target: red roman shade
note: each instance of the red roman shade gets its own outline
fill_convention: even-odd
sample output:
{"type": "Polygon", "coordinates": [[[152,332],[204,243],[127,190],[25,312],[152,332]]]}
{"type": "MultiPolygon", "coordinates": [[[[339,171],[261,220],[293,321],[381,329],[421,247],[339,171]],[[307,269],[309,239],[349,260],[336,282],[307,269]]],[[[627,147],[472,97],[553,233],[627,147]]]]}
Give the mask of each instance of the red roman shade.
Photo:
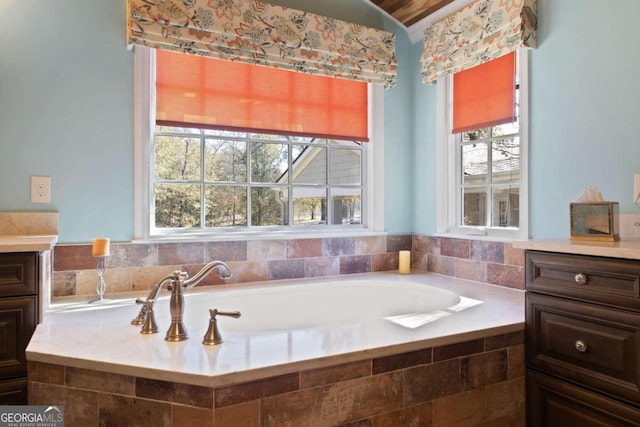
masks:
{"type": "Polygon", "coordinates": [[[516,73],[515,52],[511,53],[472,68],[453,74],[453,134],[498,125],[515,121],[515,77],[516,73]]]}
{"type": "Polygon", "coordinates": [[[162,50],[156,50],[156,124],[163,125],[222,129],[293,135],[301,135],[337,139],[368,141],[368,88],[365,82],[302,73],[162,50]]]}

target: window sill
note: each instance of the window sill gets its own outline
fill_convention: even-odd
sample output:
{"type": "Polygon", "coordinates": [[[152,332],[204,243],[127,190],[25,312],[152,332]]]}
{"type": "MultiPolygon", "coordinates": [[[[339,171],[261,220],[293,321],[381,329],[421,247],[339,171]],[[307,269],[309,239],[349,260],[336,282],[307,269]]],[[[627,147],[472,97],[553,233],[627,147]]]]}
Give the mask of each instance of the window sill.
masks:
{"type": "Polygon", "coordinates": [[[455,239],[472,240],[484,241],[493,242],[501,242],[510,243],[514,241],[526,240],[526,238],[522,238],[518,236],[503,236],[470,234],[458,233],[435,233],[434,236],[439,237],[455,239]]]}
{"type": "Polygon", "coordinates": [[[211,233],[174,234],[162,235],[156,235],[145,238],[134,239],[132,243],[183,243],[209,241],[239,241],[262,240],[284,240],[345,237],[371,237],[386,236],[388,233],[381,231],[375,231],[364,229],[352,230],[335,229],[323,231],[312,231],[298,230],[239,232],[211,233]]]}

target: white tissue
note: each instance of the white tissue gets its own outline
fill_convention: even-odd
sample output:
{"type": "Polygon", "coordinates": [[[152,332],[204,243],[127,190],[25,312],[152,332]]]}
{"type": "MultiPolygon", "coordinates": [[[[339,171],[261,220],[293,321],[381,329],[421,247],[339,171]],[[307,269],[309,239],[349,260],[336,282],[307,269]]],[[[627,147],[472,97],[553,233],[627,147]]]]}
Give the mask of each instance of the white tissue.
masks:
{"type": "Polygon", "coordinates": [[[603,200],[600,190],[595,186],[590,185],[584,188],[581,193],[577,196],[576,202],[599,202],[603,200]]]}

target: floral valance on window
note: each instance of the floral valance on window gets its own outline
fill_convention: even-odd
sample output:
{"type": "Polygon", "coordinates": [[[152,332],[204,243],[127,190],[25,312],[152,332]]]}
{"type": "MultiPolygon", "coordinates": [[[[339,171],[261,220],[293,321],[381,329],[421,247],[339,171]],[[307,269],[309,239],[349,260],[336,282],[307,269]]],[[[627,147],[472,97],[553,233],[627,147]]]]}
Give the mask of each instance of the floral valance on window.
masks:
{"type": "Polygon", "coordinates": [[[299,71],[382,84],[389,88],[396,84],[395,34],[322,16],[254,0],[127,0],[128,17],[127,34],[128,43],[144,45],[150,47],[299,71]]]}
{"type": "Polygon", "coordinates": [[[440,77],[470,68],[501,56],[521,47],[537,48],[537,27],[536,0],[478,0],[455,13],[433,24],[425,30],[424,50],[421,58],[422,66],[422,79],[424,83],[433,83],[440,77]]]}

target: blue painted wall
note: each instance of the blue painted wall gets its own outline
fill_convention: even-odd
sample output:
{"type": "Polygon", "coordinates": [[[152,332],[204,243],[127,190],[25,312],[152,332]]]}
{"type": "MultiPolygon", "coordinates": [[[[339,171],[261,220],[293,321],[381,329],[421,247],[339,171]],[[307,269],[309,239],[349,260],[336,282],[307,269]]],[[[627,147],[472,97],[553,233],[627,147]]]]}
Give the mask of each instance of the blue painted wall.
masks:
{"type": "MultiPolygon", "coordinates": [[[[48,2],[36,0],[1,0],[0,5],[0,211],[54,210],[60,212],[60,240],[64,243],[89,241],[95,235],[108,235],[117,241],[129,241],[133,235],[133,155],[132,92],[133,56],[125,47],[124,0],[59,0],[48,2]],[[29,200],[29,176],[46,174],[52,178],[52,204],[33,204],[29,200]]],[[[640,52],[634,35],[635,17],[640,16],[640,3],[636,0],[562,0],[538,0],[540,48],[531,52],[530,216],[532,237],[568,236],[568,205],[586,184],[598,185],[606,199],[619,201],[623,213],[638,213],[632,201],[633,174],[640,169],[640,146],[634,126],[640,117],[636,103],[640,96],[640,52]]],[[[370,7],[365,0],[325,0],[311,3],[303,0],[273,0],[277,3],[397,32],[399,86],[385,92],[385,229],[394,233],[413,232],[427,234],[435,232],[435,87],[420,84],[419,61],[422,43],[411,44],[403,30],[370,7]]]]}
{"type": "Polygon", "coordinates": [[[49,1],[27,0],[3,0],[0,9],[0,211],[25,211],[48,210],[58,211],[60,220],[60,240],[64,242],[88,241],[95,235],[110,235],[116,240],[130,240],[133,229],[133,193],[132,100],[133,76],[132,55],[125,47],[125,3],[119,0],[97,1],[75,0],[49,1]],[[31,175],[50,175],[52,183],[52,204],[31,204],[29,188],[31,175]]]}
{"type": "Polygon", "coordinates": [[[412,46],[411,65],[413,71],[411,83],[413,88],[413,99],[414,107],[412,113],[414,124],[414,154],[411,165],[415,181],[413,202],[414,216],[413,231],[422,234],[432,234],[436,232],[436,133],[437,85],[423,85],[421,78],[421,65],[419,60],[422,53],[423,43],[419,42],[412,46]]]}
{"type": "Polygon", "coordinates": [[[599,187],[605,199],[619,202],[622,213],[640,213],[633,202],[633,175],[640,170],[640,137],[637,131],[640,120],[640,80],[640,49],[637,31],[637,18],[640,14],[640,3],[636,0],[617,0],[613,2],[598,0],[539,0],[539,48],[531,54],[531,95],[530,176],[531,234],[536,237],[569,236],[569,220],[568,207],[585,186],[592,184],[599,187]]]}

